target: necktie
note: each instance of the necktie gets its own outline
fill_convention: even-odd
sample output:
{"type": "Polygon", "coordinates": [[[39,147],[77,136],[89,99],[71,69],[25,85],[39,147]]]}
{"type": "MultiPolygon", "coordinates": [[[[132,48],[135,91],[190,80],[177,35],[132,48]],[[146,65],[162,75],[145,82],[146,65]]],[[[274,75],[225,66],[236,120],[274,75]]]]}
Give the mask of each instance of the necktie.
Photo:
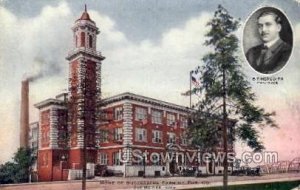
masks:
{"type": "Polygon", "coordinates": [[[266,54],[268,50],[268,47],[267,46],[263,46],[263,48],[262,49],[257,63],[259,67],[260,66],[265,65],[265,60],[266,54]]]}

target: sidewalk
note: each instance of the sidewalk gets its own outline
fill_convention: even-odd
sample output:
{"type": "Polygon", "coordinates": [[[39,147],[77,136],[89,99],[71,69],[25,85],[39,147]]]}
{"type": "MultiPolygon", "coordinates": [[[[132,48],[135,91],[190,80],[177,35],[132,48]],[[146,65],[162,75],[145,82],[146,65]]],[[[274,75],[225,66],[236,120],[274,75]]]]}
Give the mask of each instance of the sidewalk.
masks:
{"type": "MultiPolygon", "coordinates": [[[[104,178],[98,177],[94,179],[87,182],[87,189],[96,190],[124,190],[133,189],[137,190],[148,189],[188,189],[202,187],[209,187],[222,186],[222,176],[213,176],[209,177],[205,177],[201,178],[189,177],[147,178],[135,177],[130,178],[116,177],[112,177],[104,178]]],[[[26,184],[22,184],[0,185],[0,190],[81,190],[81,181],[62,181],[60,182],[45,182],[26,184]]],[[[300,173],[293,173],[289,174],[283,173],[285,174],[276,174],[260,176],[229,176],[229,185],[253,184],[260,183],[278,182],[289,181],[295,181],[300,180],[300,173]]]]}

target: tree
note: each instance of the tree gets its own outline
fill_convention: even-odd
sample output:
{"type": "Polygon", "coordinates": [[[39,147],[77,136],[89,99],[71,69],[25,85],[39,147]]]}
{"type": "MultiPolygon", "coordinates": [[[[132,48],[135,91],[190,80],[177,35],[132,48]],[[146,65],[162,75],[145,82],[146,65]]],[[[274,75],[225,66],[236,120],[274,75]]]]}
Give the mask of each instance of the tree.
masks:
{"type": "Polygon", "coordinates": [[[223,166],[224,166],[223,183],[224,189],[227,190],[228,178],[228,163],[227,159],[228,147],[228,139],[233,142],[237,139],[243,141],[251,148],[255,151],[260,151],[264,149],[263,142],[260,141],[258,127],[262,128],[266,126],[273,127],[277,127],[273,117],[276,112],[268,113],[262,108],[254,104],[256,97],[251,88],[250,84],[241,70],[241,65],[237,54],[238,50],[238,39],[235,33],[239,26],[239,21],[230,16],[226,9],[219,5],[212,19],[208,22],[207,26],[210,27],[210,31],[206,34],[207,39],[204,45],[212,47],[211,52],[205,55],[202,60],[205,65],[197,67],[197,71],[201,73],[200,79],[201,83],[200,87],[192,89],[192,93],[200,93],[202,97],[194,107],[196,111],[191,115],[192,121],[189,133],[192,139],[192,144],[205,150],[211,149],[217,145],[220,139],[218,135],[219,126],[221,127],[222,133],[224,157],[223,166]],[[234,133],[228,134],[229,123],[234,126],[234,133]]]}
{"type": "Polygon", "coordinates": [[[7,162],[4,164],[0,166],[0,182],[1,184],[14,183],[24,183],[29,181],[30,168],[34,162],[36,158],[32,156],[32,150],[29,148],[19,148],[17,152],[15,153],[13,158],[13,162],[7,162]]]}

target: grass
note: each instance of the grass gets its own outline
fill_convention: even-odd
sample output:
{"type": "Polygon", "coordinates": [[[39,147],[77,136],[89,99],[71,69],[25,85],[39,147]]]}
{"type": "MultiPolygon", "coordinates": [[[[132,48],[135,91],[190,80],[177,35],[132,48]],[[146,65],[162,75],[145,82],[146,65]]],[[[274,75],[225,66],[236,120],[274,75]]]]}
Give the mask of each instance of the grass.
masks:
{"type": "MultiPolygon", "coordinates": [[[[280,182],[264,183],[258,184],[240,185],[235,185],[229,186],[228,190],[290,190],[300,185],[300,181],[291,181],[289,182],[280,182]]],[[[194,188],[190,190],[222,190],[222,187],[209,187],[205,188],[194,188]]]]}

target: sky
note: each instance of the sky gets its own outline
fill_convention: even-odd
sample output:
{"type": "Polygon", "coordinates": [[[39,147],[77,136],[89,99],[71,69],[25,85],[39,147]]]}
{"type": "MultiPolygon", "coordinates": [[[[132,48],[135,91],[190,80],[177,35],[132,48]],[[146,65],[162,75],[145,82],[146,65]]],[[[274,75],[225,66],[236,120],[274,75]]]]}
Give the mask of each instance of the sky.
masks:
{"type": "MultiPolygon", "coordinates": [[[[229,0],[186,0],[113,0],[109,1],[95,0],[78,1],[14,0],[0,0],[0,97],[1,101],[0,108],[0,164],[11,159],[19,144],[20,85],[22,80],[27,77],[39,73],[44,73],[43,77],[30,84],[30,122],[38,121],[38,110],[32,105],[45,99],[54,97],[68,88],[68,63],[65,58],[72,47],[72,33],[71,28],[82,13],[86,4],[91,18],[95,21],[101,32],[98,36],[97,47],[106,58],[102,64],[102,88],[103,96],[107,97],[125,92],[130,92],[174,103],[185,106],[189,106],[189,98],[179,95],[189,89],[189,72],[201,64],[201,59],[210,49],[204,46],[205,35],[209,28],[206,25],[219,4],[226,8],[233,17],[241,19],[241,25],[236,34],[240,40],[240,62],[246,77],[251,82],[253,90],[257,96],[256,104],[262,106],[268,111],[276,111],[276,120],[280,128],[260,130],[267,151],[277,151],[281,160],[291,160],[300,155],[300,148],[298,144],[300,137],[300,74],[300,66],[298,61],[300,57],[300,3],[296,0],[254,0],[250,1],[244,0],[239,1],[229,0]],[[252,12],[263,6],[274,6],[283,11],[290,21],[294,36],[294,44],[293,51],[287,66],[280,72],[272,76],[284,78],[278,85],[262,85],[251,81],[253,77],[261,76],[249,67],[243,55],[242,45],[243,31],[244,24],[252,12]]],[[[238,153],[247,150],[244,144],[238,142],[236,146],[238,153]]]]}

